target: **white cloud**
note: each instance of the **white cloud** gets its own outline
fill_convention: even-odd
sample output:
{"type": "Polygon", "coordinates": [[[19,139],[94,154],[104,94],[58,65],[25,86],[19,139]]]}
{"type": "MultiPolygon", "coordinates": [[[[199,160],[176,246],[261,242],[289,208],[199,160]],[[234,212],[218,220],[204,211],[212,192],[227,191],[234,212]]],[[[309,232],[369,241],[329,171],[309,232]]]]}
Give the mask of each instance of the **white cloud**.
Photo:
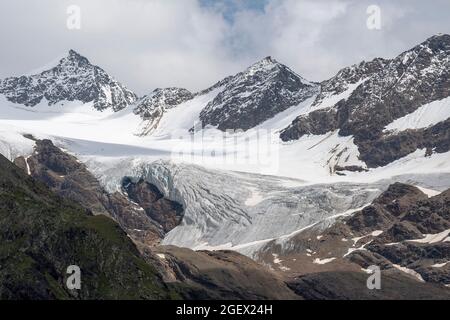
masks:
{"type": "Polygon", "coordinates": [[[320,2],[311,0],[303,1],[291,0],[274,1],[267,6],[264,13],[245,12],[237,16],[234,31],[237,35],[242,34],[246,43],[238,43],[243,49],[247,45],[247,55],[254,56],[260,52],[265,55],[269,54],[297,69],[297,71],[315,80],[323,79],[323,70],[327,70],[330,63],[338,62],[335,56],[322,42],[322,38],[327,28],[332,27],[338,17],[345,15],[347,4],[341,1],[320,2]]]}
{"type": "Polygon", "coordinates": [[[367,9],[374,1],[355,0],[331,0],[327,1],[307,0],[272,0],[263,13],[253,12],[243,12],[237,16],[231,37],[236,38],[235,46],[243,50],[245,55],[252,57],[271,54],[310,80],[319,81],[329,78],[343,67],[378,57],[393,57],[423,41],[430,36],[439,32],[450,33],[450,20],[442,16],[440,12],[450,10],[450,2],[439,1],[432,6],[423,2],[402,0],[394,2],[380,0],[374,2],[381,8],[382,26],[381,30],[368,30],[367,25],[367,9]]]}
{"type": "Polygon", "coordinates": [[[0,30],[3,44],[0,56],[0,77],[23,73],[49,61],[73,48],[104,68],[130,87],[143,93],[157,86],[185,86],[196,89],[209,85],[216,81],[218,76],[231,69],[222,46],[227,28],[226,22],[219,13],[203,9],[196,0],[169,1],[161,0],[133,0],[129,1],[117,0],[103,0],[61,1],[43,0],[33,3],[29,1],[1,1],[0,8],[0,30]],[[67,30],[66,25],[66,9],[69,4],[78,5],[81,9],[81,30],[67,30]]]}

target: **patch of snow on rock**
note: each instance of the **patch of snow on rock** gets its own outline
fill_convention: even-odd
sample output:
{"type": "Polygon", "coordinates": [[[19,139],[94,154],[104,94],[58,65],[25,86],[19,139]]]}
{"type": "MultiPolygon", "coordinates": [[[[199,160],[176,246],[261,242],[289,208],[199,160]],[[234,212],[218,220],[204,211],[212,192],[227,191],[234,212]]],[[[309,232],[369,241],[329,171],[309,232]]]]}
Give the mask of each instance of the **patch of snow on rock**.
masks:
{"type": "Polygon", "coordinates": [[[315,264],[322,265],[327,264],[332,262],[337,259],[333,257],[334,258],[320,259],[319,258],[315,259],[313,263],[315,264]]]}

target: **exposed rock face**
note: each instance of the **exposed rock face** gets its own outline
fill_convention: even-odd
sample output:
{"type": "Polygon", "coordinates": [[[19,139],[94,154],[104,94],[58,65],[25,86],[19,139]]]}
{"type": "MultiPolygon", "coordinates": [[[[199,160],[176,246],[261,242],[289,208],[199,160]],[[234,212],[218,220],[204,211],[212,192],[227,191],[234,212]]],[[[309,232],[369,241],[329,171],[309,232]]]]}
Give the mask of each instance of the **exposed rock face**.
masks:
{"type": "Polygon", "coordinates": [[[164,89],[158,89],[154,90],[151,94],[143,97],[138,103],[135,109],[135,113],[141,115],[145,119],[152,118],[153,112],[158,109],[169,109],[174,107],[180,104],[193,98],[194,96],[191,92],[185,89],[181,88],[166,88],[164,89]]]}
{"type": "Polygon", "coordinates": [[[376,230],[387,230],[400,215],[408,210],[419,201],[427,199],[427,196],[417,188],[411,186],[400,184],[394,184],[368,207],[364,208],[361,212],[356,214],[345,221],[346,225],[359,234],[367,234],[376,230]]]}
{"type": "Polygon", "coordinates": [[[140,135],[144,136],[147,135],[157,128],[161,119],[166,111],[177,106],[182,103],[194,98],[194,94],[185,89],[179,88],[166,88],[164,89],[157,89],[148,95],[139,100],[134,110],[134,113],[140,116],[144,121],[141,130],[140,135]]]}
{"type": "Polygon", "coordinates": [[[136,101],[136,95],[108,75],[104,70],[97,66],[91,64],[88,59],[70,49],[68,56],[61,59],[55,67],[35,75],[7,78],[0,82],[0,94],[3,94],[11,102],[25,105],[31,107],[35,106],[45,99],[50,106],[65,101],[79,101],[85,103],[92,102],[95,109],[100,110],[111,109],[115,111],[121,110],[136,101]]]}
{"type": "Polygon", "coordinates": [[[248,130],[269,119],[280,112],[300,103],[318,92],[318,86],[305,80],[291,70],[287,67],[279,63],[270,57],[268,57],[255,64],[243,72],[227,79],[225,83],[221,83],[223,90],[201,111],[200,118],[204,127],[208,126],[213,126],[223,131],[228,130],[248,130]]]}
{"type": "Polygon", "coordinates": [[[235,252],[229,251],[205,252],[195,252],[188,249],[173,247],[157,247],[155,251],[165,272],[165,280],[172,283],[182,283],[194,289],[184,297],[188,299],[204,299],[208,297],[213,299],[254,300],[278,300],[283,299],[292,300],[301,298],[289,289],[286,284],[273,273],[252,260],[235,252]]]}
{"type": "Polygon", "coordinates": [[[54,146],[50,140],[37,140],[34,154],[27,158],[21,157],[15,160],[16,164],[33,177],[43,182],[53,191],[63,197],[78,203],[96,215],[106,215],[114,218],[135,241],[150,245],[159,244],[164,235],[180,223],[184,212],[182,206],[175,202],[167,200],[155,186],[143,182],[133,183],[128,179],[124,178],[124,192],[110,194],[106,192],[99,182],[88,170],[85,165],[81,163],[74,157],[54,146]]]}
{"type": "Polygon", "coordinates": [[[450,150],[450,119],[446,119],[439,123],[428,128],[403,131],[395,134],[383,135],[373,140],[355,139],[355,143],[357,143],[361,154],[361,160],[365,161],[369,167],[383,166],[408,155],[419,149],[425,149],[424,156],[430,156],[434,153],[443,153],[450,150]]]}
{"type": "Polygon", "coordinates": [[[385,133],[384,128],[395,120],[413,112],[423,105],[446,98],[450,96],[450,35],[439,35],[431,38],[423,43],[391,60],[378,59],[345,69],[336,76],[322,84],[322,91],[314,104],[318,109],[299,117],[281,133],[281,139],[285,141],[296,140],[307,134],[324,134],[337,129],[342,136],[353,135],[363,160],[371,167],[383,166],[416,150],[425,148],[439,152],[450,151],[450,124],[446,118],[440,123],[428,128],[404,131],[399,133],[385,133]],[[329,107],[320,108],[320,104],[328,96],[342,93],[355,83],[360,83],[350,96],[329,107]]]}
{"type": "Polygon", "coordinates": [[[159,247],[154,249],[159,261],[154,261],[164,275],[165,281],[175,284],[180,283],[193,289],[184,293],[184,297],[190,299],[203,299],[208,296],[217,299],[268,299],[272,300],[287,299],[327,300],[334,299],[338,300],[385,299],[450,299],[450,290],[442,286],[432,283],[421,283],[405,275],[396,273],[393,269],[382,271],[382,290],[368,290],[367,285],[368,274],[355,271],[333,271],[307,274],[287,280],[287,285],[274,273],[269,271],[263,266],[235,252],[227,251],[205,252],[207,251],[195,252],[190,250],[173,247],[159,247]]]}
{"type": "Polygon", "coordinates": [[[41,183],[31,178],[0,155],[0,299],[24,300],[57,299],[167,299],[180,297],[174,289],[170,289],[163,281],[154,267],[146,263],[132,242],[116,223],[104,216],[93,216],[87,211],[73,202],[56,195],[41,183]],[[69,290],[66,285],[67,268],[72,265],[78,265],[81,270],[81,290],[69,290]]]}
{"type": "MultiPolygon", "coordinates": [[[[365,246],[367,255],[364,259],[355,252],[355,256],[349,256],[366,268],[367,261],[378,257],[382,257],[391,263],[414,271],[425,281],[450,284],[450,247],[450,190],[431,198],[420,196],[413,196],[416,191],[411,191],[399,198],[395,198],[392,202],[383,204],[383,207],[376,210],[375,216],[390,216],[390,225],[380,230],[387,230],[365,246]]],[[[346,223],[352,227],[352,230],[360,230],[354,227],[353,222],[365,213],[361,213],[346,223]]],[[[406,188],[400,184],[392,187],[388,192],[394,187],[401,188],[406,188]]]]}
{"type": "Polygon", "coordinates": [[[324,229],[311,227],[282,244],[273,243],[262,250],[258,260],[269,262],[276,255],[281,264],[271,264],[275,269],[281,266],[291,274],[298,272],[303,274],[341,271],[360,272],[374,265],[385,271],[400,272],[416,281],[436,283],[442,285],[450,285],[450,190],[430,198],[418,188],[400,183],[392,185],[369,206],[347,217],[343,217],[331,226],[324,229]]]}
{"type": "Polygon", "coordinates": [[[184,210],[181,204],[166,199],[162,193],[153,185],[141,179],[135,184],[130,178],[125,178],[123,182],[123,188],[127,193],[129,198],[136,203],[138,203],[145,211],[145,212],[150,218],[158,223],[164,233],[167,233],[180,224],[183,217],[184,210]]]}
{"type": "Polygon", "coordinates": [[[64,152],[60,149],[54,146],[50,140],[37,140],[34,153],[29,157],[25,158],[21,157],[15,160],[16,165],[22,168],[33,177],[41,181],[64,198],[68,198],[81,204],[95,215],[103,214],[108,216],[108,212],[102,202],[108,196],[102,189],[98,181],[87,170],[85,166],[74,157],[64,152]]]}
{"type": "Polygon", "coordinates": [[[361,82],[375,74],[381,72],[388,63],[388,60],[378,58],[368,62],[362,62],[358,65],[351,66],[343,69],[334,77],[321,83],[321,87],[320,92],[312,106],[318,106],[327,98],[332,96],[341,94],[348,90],[350,86],[361,82]]]}

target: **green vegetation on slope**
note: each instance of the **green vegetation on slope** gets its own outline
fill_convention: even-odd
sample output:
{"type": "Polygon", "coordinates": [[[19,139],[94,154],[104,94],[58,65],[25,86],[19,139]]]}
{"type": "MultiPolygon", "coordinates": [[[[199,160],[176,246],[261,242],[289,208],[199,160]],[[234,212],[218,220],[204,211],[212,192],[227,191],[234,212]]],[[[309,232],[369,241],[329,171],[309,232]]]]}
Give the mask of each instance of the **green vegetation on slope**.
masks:
{"type": "Polygon", "coordinates": [[[76,204],[58,197],[42,184],[33,180],[6,159],[0,155],[0,299],[164,299],[178,297],[163,282],[156,270],[142,259],[137,249],[121,228],[109,218],[102,216],[94,216],[76,204]],[[70,290],[66,287],[67,269],[71,265],[78,265],[81,270],[81,290],[70,290]]]}

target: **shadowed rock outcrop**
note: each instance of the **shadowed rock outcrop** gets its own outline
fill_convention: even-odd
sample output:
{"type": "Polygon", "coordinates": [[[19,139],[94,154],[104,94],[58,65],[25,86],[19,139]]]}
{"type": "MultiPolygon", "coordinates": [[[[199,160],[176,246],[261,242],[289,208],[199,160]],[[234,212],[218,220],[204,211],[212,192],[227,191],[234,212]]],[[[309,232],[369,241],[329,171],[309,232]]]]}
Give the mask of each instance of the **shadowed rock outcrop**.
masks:
{"type": "Polygon", "coordinates": [[[16,164],[33,177],[43,182],[53,191],[63,197],[78,203],[96,215],[106,215],[115,219],[134,240],[149,245],[155,245],[171,230],[179,224],[183,216],[183,207],[177,203],[166,199],[157,188],[147,183],[141,182],[134,184],[124,177],[124,192],[108,193],[101,185],[97,178],[90,173],[86,166],[74,157],[57,147],[49,140],[37,140],[34,153],[26,158],[20,157],[15,160],[16,164]]]}

